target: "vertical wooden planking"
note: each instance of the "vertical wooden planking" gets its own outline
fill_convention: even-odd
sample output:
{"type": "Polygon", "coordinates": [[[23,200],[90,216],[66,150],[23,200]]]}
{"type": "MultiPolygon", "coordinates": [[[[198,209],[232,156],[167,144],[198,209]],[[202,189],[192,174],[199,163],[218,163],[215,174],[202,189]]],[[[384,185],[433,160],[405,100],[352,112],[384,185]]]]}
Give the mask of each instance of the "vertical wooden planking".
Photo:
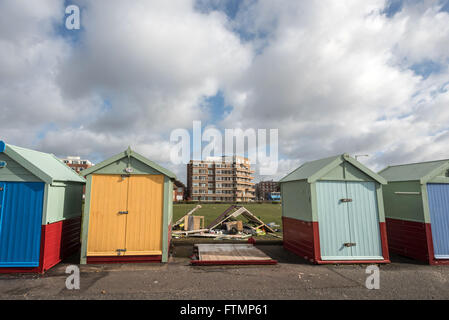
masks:
{"type": "Polygon", "coordinates": [[[427,185],[429,204],[432,235],[434,252],[435,259],[449,259],[449,184],[440,184],[432,183],[427,185]]]}
{"type": "Polygon", "coordinates": [[[126,251],[125,255],[162,255],[162,249],[163,194],[164,180],[164,175],[133,175],[129,178],[130,182],[128,200],[128,210],[126,232],[126,251]]]}
{"type": "Polygon", "coordinates": [[[351,247],[345,247],[344,243],[351,243],[349,229],[348,210],[347,203],[339,201],[346,197],[346,189],[345,182],[329,181],[320,181],[316,183],[317,205],[319,228],[319,235],[322,260],[340,260],[351,259],[352,255],[351,247]]]}
{"type": "Polygon", "coordinates": [[[88,235],[87,252],[87,256],[102,256],[117,255],[117,249],[125,249],[125,240],[126,214],[119,214],[120,211],[127,211],[126,205],[128,192],[128,182],[129,178],[123,178],[119,175],[92,175],[92,187],[90,195],[90,206],[88,235]]]}
{"type": "Polygon", "coordinates": [[[3,189],[0,193],[1,206],[0,217],[0,267],[39,267],[41,230],[42,213],[43,209],[44,183],[36,182],[6,182],[0,185],[3,189]]]}
{"type": "Polygon", "coordinates": [[[357,244],[352,247],[352,252],[353,258],[358,260],[383,259],[378,211],[378,205],[376,191],[376,186],[374,182],[346,182],[347,186],[348,198],[353,199],[348,204],[350,229],[351,235],[351,242],[357,244]]]}
{"type": "Polygon", "coordinates": [[[92,184],[92,174],[87,177],[84,206],[82,214],[81,231],[81,245],[80,260],[80,264],[87,264],[87,245],[88,239],[89,219],[90,211],[91,195],[91,191],[93,187],[92,184]]]}
{"type": "Polygon", "coordinates": [[[171,240],[171,224],[173,213],[173,202],[171,198],[171,195],[173,191],[173,181],[169,177],[165,176],[164,178],[163,197],[163,214],[162,245],[162,262],[167,262],[169,253],[169,244],[171,240]]]}

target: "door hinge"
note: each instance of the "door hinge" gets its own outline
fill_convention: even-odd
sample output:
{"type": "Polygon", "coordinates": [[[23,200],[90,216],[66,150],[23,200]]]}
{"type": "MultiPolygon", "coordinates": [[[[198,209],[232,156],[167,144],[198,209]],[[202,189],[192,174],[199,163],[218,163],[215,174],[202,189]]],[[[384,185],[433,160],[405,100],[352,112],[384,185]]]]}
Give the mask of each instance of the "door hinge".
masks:
{"type": "Polygon", "coordinates": [[[345,243],[343,244],[345,247],[349,247],[356,246],[356,243],[345,243]]]}
{"type": "Polygon", "coordinates": [[[339,200],[342,202],[352,202],[352,199],[348,198],[344,198],[339,200]]]}
{"type": "Polygon", "coordinates": [[[125,249],[116,249],[117,255],[119,255],[123,252],[124,253],[128,250],[125,249]]]}
{"type": "Polygon", "coordinates": [[[128,211],[119,211],[118,214],[128,214],[128,211]]]}

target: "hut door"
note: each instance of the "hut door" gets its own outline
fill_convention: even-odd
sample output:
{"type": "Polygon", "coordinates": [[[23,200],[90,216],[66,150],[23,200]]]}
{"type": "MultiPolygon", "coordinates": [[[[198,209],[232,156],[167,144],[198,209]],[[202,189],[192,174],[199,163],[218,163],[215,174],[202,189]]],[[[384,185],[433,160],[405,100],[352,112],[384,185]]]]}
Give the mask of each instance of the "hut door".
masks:
{"type": "Polygon", "coordinates": [[[129,180],[129,185],[128,208],[126,236],[126,251],[125,255],[162,255],[163,195],[164,175],[132,175],[129,180]]]}
{"type": "Polygon", "coordinates": [[[124,251],[119,251],[125,249],[126,222],[127,212],[129,177],[118,175],[93,175],[91,193],[88,237],[87,256],[113,256],[122,255],[124,251]]]}
{"type": "Polygon", "coordinates": [[[317,190],[318,210],[319,232],[321,255],[322,260],[349,260],[352,256],[352,248],[343,244],[351,242],[349,227],[349,218],[347,204],[340,200],[347,198],[346,186],[345,182],[321,181],[316,184],[317,190]]]}
{"type": "Polygon", "coordinates": [[[381,242],[378,215],[376,191],[374,182],[321,181],[317,183],[318,215],[320,244],[322,260],[374,260],[383,259],[381,251],[381,242]]]}
{"type": "Polygon", "coordinates": [[[437,259],[449,259],[449,184],[428,184],[427,187],[429,203],[431,226],[434,251],[434,257],[437,259]]]}
{"type": "Polygon", "coordinates": [[[352,255],[355,260],[383,260],[378,213],[376,187],[375,182],[346,182],[347,188],[347,197],[353,201],[347,203],[349,215],[349,225],[351,236],[351,242],[357,244],[352,247],[352,255]]]}
{"type": "Polygon", "coordinates": [[[40,245],[44,192],[44,183],[38,182],[0,182],[0,267],[38,267],[40,258],[40,245]]]}

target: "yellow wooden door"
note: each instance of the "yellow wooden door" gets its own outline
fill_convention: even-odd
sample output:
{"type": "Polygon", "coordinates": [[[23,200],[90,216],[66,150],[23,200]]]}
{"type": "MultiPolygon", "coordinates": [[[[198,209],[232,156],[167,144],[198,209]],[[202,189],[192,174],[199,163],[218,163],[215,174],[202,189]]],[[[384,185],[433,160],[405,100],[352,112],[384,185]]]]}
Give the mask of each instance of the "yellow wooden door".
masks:
{"type": "Polygon", "coordinates": [[[92,175],[92,181],[88,235],[87,256],[118,256],[117,249],[125,249],[126,224],[127,214],[123,213],[127,211],[128,190],[129,178],[123,177],[119,175],[92,175]]]}
{"type": "Polygon", "coordinates": [[[163,195],[164,175],[132,175],[129,179],[128,210],[126,234],[126,251],[125,255],[162,255],[162,233],[163,211],[163,195]]]}

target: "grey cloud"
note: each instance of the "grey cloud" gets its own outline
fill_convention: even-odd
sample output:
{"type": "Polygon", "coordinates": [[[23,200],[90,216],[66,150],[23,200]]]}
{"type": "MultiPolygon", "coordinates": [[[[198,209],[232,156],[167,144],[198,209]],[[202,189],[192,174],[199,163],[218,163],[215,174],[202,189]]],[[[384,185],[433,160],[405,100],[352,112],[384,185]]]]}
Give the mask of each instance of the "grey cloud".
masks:
{"type": "Polygon", "coordinates": [[[14,143],[62,155],[77,154],[100,159],[122,151],[129,145],[184,177],[186,168],[170,166],[168,157],[169,143],[167,137],[173,128],[191,128],[193,120],[202,120],[206,126],[211,116],[204,99],[222,91],[226,104],[234,108],[221,119],[211,119],[221,128],[278,128],[281,159],[276,179],[305,161],[345,152],[371,154],[361,161],[376,169],[388,164],[448,157],[447,149],[449,121],[447,84],[448,72],[449,13],[438,11],[438,0],[404,4],[401,11],[389,18],[383,12],[385,0],[335,2],[331,1],[308,2],[259,0],[242,2],[234,19],[225,15],[220,4],[207,11],[196,11],[194,1],[73,1],[82,6],[82,31],[76,45],[56,32],[55,24],[62,21],[64,1],[45,1],[35,2],[5,0],[0,3],[0,137],[14,143]],[[410,66],[425,59],[434,60],[445,66],[442,71],[425,79],[414,74],[410,66]]]}

